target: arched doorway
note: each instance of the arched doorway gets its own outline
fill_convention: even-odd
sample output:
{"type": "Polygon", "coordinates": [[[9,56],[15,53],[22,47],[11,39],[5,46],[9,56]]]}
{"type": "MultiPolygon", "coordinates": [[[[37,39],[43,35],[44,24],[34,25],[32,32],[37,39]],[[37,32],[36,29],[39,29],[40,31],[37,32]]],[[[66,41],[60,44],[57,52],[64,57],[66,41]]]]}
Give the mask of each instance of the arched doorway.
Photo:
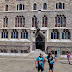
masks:
{"type": "Polygon", "coordinates": [[[40,33],[38,33],[36,37],[36,49],[41,49],[39,50],[45,51],[45,37],[40,33]]]}

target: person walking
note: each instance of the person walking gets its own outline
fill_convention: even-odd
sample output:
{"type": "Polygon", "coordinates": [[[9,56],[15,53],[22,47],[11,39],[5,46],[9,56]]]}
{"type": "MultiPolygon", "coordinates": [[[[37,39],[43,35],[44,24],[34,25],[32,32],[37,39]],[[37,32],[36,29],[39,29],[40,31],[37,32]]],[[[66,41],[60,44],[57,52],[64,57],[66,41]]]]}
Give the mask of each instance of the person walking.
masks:
{"type": "Polygon", "coordinates": [[[49,66],[49,72],[53,72],[54,66],[55,60],[56,62],[56,57],[53,57],[50,52],[49,54],[48,52],[48,56],[44,57],[47,58],[49,66]]]}
{"type": "Polygon", "coordinates": [[[38,72],[41,72],[39,71],[43,72],[44,70],[45,63],[46,61],[44,57],[43,58],[43,53],[41,51],[40,56],[37,57],[35,63],[35,65],[38,70],[38,72]]]}
{"type": "Polygon", "coordinates": [[[70,55],[68,51],[67,55],[67,59],[70,65],[70,55]]]}

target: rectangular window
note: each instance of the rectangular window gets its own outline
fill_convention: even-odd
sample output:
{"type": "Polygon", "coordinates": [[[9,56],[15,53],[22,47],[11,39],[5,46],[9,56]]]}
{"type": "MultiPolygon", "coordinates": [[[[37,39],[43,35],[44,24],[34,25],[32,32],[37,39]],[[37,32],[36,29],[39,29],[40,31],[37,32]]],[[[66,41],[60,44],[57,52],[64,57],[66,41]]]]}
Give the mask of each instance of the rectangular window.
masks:
{"type": "Polygon", "coordinates": [[[62,55],[65,55],[66,54],[65,51],[62,51],[62,55]]]}
{"type": "Polygon", "coordinates": [[[16,32],[16,38],[18,38],[18,32],[16,32]]]}
{"type": "Polygon", "coordinates": [[[11,38],[13,38],[13,32],[11,32],[11,38]]]}
{"type": "Polygon", "coordinates": [[[2,39],[3,37],[3,31],[2,33],[2,39]]]}
{"type": "Polygon", "coordinates": [[[23,6],[23,11],[24,9],[24,4],[23,6]]]}
{"type": "Polygon", "coordinates": [[[8,33],[7,31],[6,38],[8,38],[8,33]]]}
{"type": "Polygon", "coordinates": [[[25,38],[25,32],[24,34],[24,40],[25,38]]]}
{"type": "Polygon", "coordinates": [[[4,39],[5,37],[5,31],[4,33],[4,39]]]}
{"type": "Polygon", "coordinates": [[[18,9],[18,4],[17,6],[17,11],[18,9]]]}
{"type": "Polygon", "coordinates": [[[70,39],[70,33],[68,31],[68,39],[70,39]]]}
{"type": "Polygon", "coordinates": [[[18,28],[20,23],[20,18],[18,18],[18,28]]]}
{"type": "Polygon", "coordinates": [[[20,10],[22,10],[22,4],[20,4],[20,10]]]}
{"type": "Polygon", "coordinates": [[[57,39],[59,39],[59,33],[57,31],[57,39]]]}
{"type": "Polygon", "coordinates": [[[54,31],[53,35],[54,33],[54,39],[56,39],[56,33],[54,31]]]}
{"type": "Polygon", "coordinates": [[[28,33],[26,33],[26,39],[28,39],[28,33]]]}
{"type": "Polygon", "coordinates": [[[56,9],[58,9],[58,3],[56,3],[56,9]]]}
{"type": "Polygon", "coordinates": [[[21,33],[21,39],[23,36],[22,31],[21,33]]]}
{"type": "Polygon", "coordinates": [[[20,18],[20,27],[22,27],[22,18],[20,18]]]}
{"type": "Polygon", "coordinates": [[[51,39],[53,39],[53,33],[51,31],[51,39]]]}
{"type": "Polygon", "coordinates": [[[62,31],[62,39],[64,39],[64,33],[62,31]]]}

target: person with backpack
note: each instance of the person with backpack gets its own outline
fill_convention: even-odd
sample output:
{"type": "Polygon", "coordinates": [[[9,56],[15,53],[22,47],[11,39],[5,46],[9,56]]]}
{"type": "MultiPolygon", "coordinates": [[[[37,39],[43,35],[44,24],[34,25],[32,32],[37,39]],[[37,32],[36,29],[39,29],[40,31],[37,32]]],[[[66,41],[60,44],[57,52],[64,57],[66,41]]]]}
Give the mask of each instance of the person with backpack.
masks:
{"type": "Polygon", "coordinates": [[[50,52],[49,54],[48,52],[48,56],[44,57],[47,58],[49,66],[49,72],[53,72],[54,66],[55,60],[56,62],[56,57],[53,57],[50,52]]]}
{"type": "Polygon", "coordinates": [[[38,72],[40,72],[41,69],[41,72],[45,71],[44,70],[45,63],[46,61],[44,57],[43,58],[43,53],[41,51],[40,56],[37,57],[35,63],[35,65],[38,70],[38,72]]]}

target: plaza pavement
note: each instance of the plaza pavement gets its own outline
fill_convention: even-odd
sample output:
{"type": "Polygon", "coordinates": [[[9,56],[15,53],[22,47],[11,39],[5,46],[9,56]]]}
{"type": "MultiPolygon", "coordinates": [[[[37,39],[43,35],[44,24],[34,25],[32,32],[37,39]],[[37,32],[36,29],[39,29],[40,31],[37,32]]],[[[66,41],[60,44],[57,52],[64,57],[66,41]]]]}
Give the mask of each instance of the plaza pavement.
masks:
{"type": "MultiPolygon", "coordinates": [[[[0,72],[37,72],[37,69],[35,67],[35,59],[31,59],[30,57],[30,59],[22,57],[9,57],[7,56],[3,57],[5,56],[0,56],[0,72]]],[[[72,61],[71,59],[71,64],[69,65],[67,61],[68,60],[59,60],[55,63],[54,72],[72,72],[72,61]]],[[[49,71],[48,67],[49,69],[48,64],[46,61],[45,70],[44,72],[49,72],[49,71]]]]}

